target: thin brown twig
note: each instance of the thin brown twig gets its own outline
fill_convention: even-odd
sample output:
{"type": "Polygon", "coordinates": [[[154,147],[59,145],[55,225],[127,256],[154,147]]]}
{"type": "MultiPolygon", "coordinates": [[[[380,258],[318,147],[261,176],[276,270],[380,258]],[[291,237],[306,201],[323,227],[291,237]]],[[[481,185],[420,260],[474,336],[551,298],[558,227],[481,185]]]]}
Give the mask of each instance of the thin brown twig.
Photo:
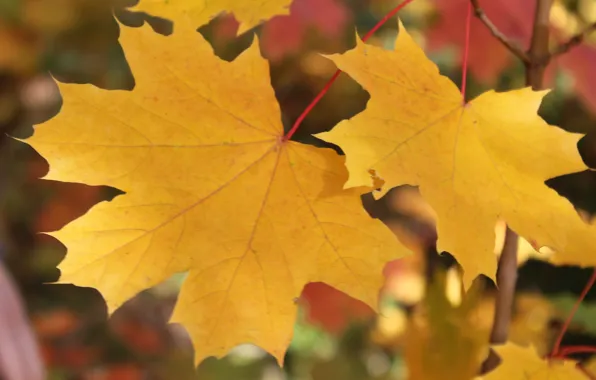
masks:
{"type": "Polygon", "coordinates": [[[523,49],[518,44],[511,40],[497,28],[494,24],[488,17],[480,5],[478,0],[470,0],[472,4],[474,11],[476,17],[486,26],[493,36],[499,40],[504,46],[525,63],[530,62],[530,58],[523,49]]]}
{"type": "Polygon", "coordinates": [[[549,44],[551,30],[550,19],[550,13],[554,0],[539,0],[536,5],[530,47],[527,54],[530,61],[525,62],[526,70],[526,85],[530,86],[535,90],[542,90],[544,87],[544,74],[549,61],[548,59],[544,60],[544,57],[548,57],[550,53],[549,44]]]}
{"type": "MultiPolygon", "coordinates": [[[[514,231],[507,227],[505,234],[505,240],[498,263],[498,268],[496,276],[498,291],[495,301],[495,307],[494,320],[491,332],[490,339],[490,344],[504,344],[508,339],[508,335],[513,309],[515,294],[515,290],[517,279],[517,260],[518,236],[514,231]]],[[[491,350],[489,355],[483,363],[481,369],[482,374],[490,372],[499,365],[501,360],[495,352],[491,350]]]]}
{"type": "Polygon", "coordinates": [[[567,52],[574,47],[580,45],[585,39],[587,35],[596,30],[596,22],[594,22],[585,29],[580,33],[572,37],[567,41],[561,44],[551,52],[549,59],[563,54],[567,52]]]}
{"type": "Polygon", "coordinates": [[[491,333],[491,343],[504,343],[507,341],[509,326],[511,318],[513,306],[516,282],[517,282],[517,261],[518,235],[507,226],[505,237],[505,242],[499,259],[497,272],[496,276],[499,293],[503,296],[497,298],[497,304],[495,310],[495,321],[491,333]]]}

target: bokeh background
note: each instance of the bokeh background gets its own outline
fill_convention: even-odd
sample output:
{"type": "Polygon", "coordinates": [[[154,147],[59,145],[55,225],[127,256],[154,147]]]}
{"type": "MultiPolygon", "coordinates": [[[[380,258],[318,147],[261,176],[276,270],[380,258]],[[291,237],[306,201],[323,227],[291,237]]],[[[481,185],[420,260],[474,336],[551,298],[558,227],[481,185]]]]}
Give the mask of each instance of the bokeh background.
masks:
{"type": "MultiPolygon", "coordinates": [[[[223,358],[208,358],[195,368],[192,346],[183,326],[167,324],[184,275],[178,275],[130,300],[108,319],[105,303],[97,290],[53,283],[60,277],[57,265],[67,252],[62,244],[41,232],[53,231],[86,212],[93,205],[120,195],[116,189],[42,180],[49,167],[29,146],[8,136],[23,138],[31,135],[34,126],[58,113],[61,100],[55,81],[92,84],[107,89],[133,89],[134,79],[118,41],[119,28],[135,28],[147,21],[158,33],[171,34],[171,22],[149,15],[130,11],[136,0],[0,0],[0,246],[0,259],[8,277],[15,285],[41,350],[41,358],[25,355],[11,365],[32,365],[41,359],[50,379],[117,380],[156,379],[271,380],[294,379],[418,379],[430,362],[423,358],[432,351],[439,355],[430,361],[437,368],[475,368],[484,351],[493,320],[495,288],[491,281],[479,277],[471,292],[462,297],[458,265],[447,252],[439,256],[431,249],[436,238],[434,213],[413,186],[398,187],[377,202],[367,195],[362,200],[372,216],[382,219],[413,252],[411,257],[387,264],[379,315],[363,304],[322,283],[307,284],[299,300],[299,312],[283,369],[264,351],[250,344],[239,346],[223,358]]],[[[279,16],[237,37],[238,24],[232,15],[221,15],[197,30],[212,44],[215,54],[226,60],[233,60],[259,36],[263,56],[270,61],[271,82],[281,106],[283,122],[288,129],[337,69],[323,54],[341,53],[355,46],[355,30],[361,37],[401,0],[293,0],[289,15],[279,16]]],[[[534,344],[540,354],[548,353],[563,322],[593,270],[548,265],[548,248],[537,252],[531,244],[521,240],[518,281],[510,339],[519,344],[534,344]]],[[[579,148],[588,166],[596,167],[596,32],[579,45],[550,63],[544,80],[552,90],[539,112],[548,122],[574,132],[587,134],[579,148]]],[[[467,0],[415,0],[398,14],[404,24],[445,76],[460,84],[467,0]]],[[[467,97],[472,98],[488,89],[506,90],[524,87],[524,67],[476,19],[472,20],[467,97]]],[[[370,95],[347,75],[343,73],[305,120],[293,139],[322,146],[311,134],[331,129],[335,124],[364,110],[370,95]]],[[[530,39],[535,0],[480,0],[485,12],[505,34],[527,48],[530,39]]],[[[596,22],[596,3],[592,0],[557,0],[551,12],[552,44],[564,41],[596,22]]],[[[587,222],[596,210],[596,175],[589,171],[551,179],[547,183],[572,202],[587,222]]],[[[596,290],[591,291],[578,311],[562,344],[596,346],[596,290]]],[[[381,27],[368,43],[390,49],[399,30],[395,18],[381,27]]],[[[0,322],[15,313],[10,303],[0,305],[0,322]]],[[[504,224],[498,224],[495,255],[503,244],[504,224]]],[[[575,356],[595,373],[596,362],[587,355],[575,356]]],[[[16,343],[0,330],[0,347],[10,347],[16,343]]]]}

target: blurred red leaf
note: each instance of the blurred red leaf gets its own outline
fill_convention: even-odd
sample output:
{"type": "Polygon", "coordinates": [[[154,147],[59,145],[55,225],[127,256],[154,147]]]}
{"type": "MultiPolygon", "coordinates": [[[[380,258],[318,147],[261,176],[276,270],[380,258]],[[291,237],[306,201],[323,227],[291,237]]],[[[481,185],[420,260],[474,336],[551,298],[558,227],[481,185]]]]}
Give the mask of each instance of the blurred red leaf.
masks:
{"type": "Polygon", "coordinates": [[[123,319],[113,322],[113,327],[116,333],[122,341],[122,342],[135,351],[147,355],[156,355],[162,352],[165,348],[164,341],[161,334],[155,326],[132,319],[123,319]]]}
{"type": "Polygon", "coordinates": [[[56,351],[52,345],[46,342],[42,343],[40,343],[40,349],[41,355],[43,362],[48,368],[53,367],[58,363],[56,351]]]}
{"type": "MultiPolygon", "coordinates": [[[[498,74],[512,62],[513,56],[499,41],[492,36],[484,24],[474,17],[471,24],[469,59],[469,70],[480,82],[491,83],[497,79],[498,74]]],[[[531,27],[536,0],[521,0],[479,0],[480,4],[484,11],[494,24],[506,35],[511,39],[516,40],[524,47],[528,47],[531,34],[531,27]]],[[[465,39],[465,27],[467,11],[469,0],[433,0],[436,6],[439,18],[437,22],[428,33],[429,50],[437,50],[449,45],[455,45],[460,48],[464,47],[465,39]]]]}
{"type": "Polygon", "coordinates": [[[295,0],[290,7],[290,15],[303,21],[306,27],[311,26],[315,28],[326,36],[331,38],[338,37],[349,18],[348,12],[344,5],[337,0],[295,0]]]}
{"type": "Polygon", "coordinates": [[[144,378],[142,371],[138,366],[132,363],[125,363],[121,364],[113,365],[91,375],[85,377],[85,380],[140,380],[144,378]]]}
{"type": "Polygon", "coordinates": [[[574,79],[574,86],[577,94],[589,109],[596,112],[596,77],[594,74],[594,67],[596,67],[596,48],[584,44],[573,48],[568,52],[556,58],[554,62],[554,65],[570,74],[574,79]]]}
{"type": "Polygon", "coordinates": [[[369,319],[376,313],[367,305],[324,283],[317,282],[307,284],[302,293],[300,301],[305,307],[306,311],[306,318],[307,322],[321,327],[331,333],[338,333],[344,330],[350,323],[369,319]]]}
{"type": "Polygon", "coordinates": [[[63,336],[72,333],[79,325],[78,319],[70,310],[64,309],[56,309],[46,312],[36,313],[32,318],[34,329],[39,337],[49,339],[63,336]]]}
{"type": "Polygon", "coordinates": [[[89,366],[98,360],[101,352],[99,348],[91,346],[69,345],[69,346],[57,349],[55,359],[59,366],[75,369],[81,369],[89,366]]]}
{"type": "Polygon", "coordinates": [[[291,15],[289,16],[277,16],[268,21],[263,27],[263,32],[261,38],[264,56],[273,61],[278,61],[284,58],[286,55],[295,54],[300,51],[305,34],[305,29],[301,20],[291,15]]]}
{"type": "Polygon", "coordinates": [[[214,45],[223,44],[233,40],[236,38],[239,27],[239,23],[235,18],[233,14],[223,14],[214,21],[213,26],[213,40],[212,42],[214,45]]]}
{"type": "Polygon", "coordinates": [[[315,30],[318,36],[331,39],[339,37],[350,18],[350,14],[345,6],[337,0],[294,0],[290,7],[290,15],[278,16],[271,19],[263,25],[261,37],[263,54],[266,58],[275,61],[282,59],[288,55],[297,53],[304,45],[306,34],[309,29],[315,30]]]}
{"type": "Polygon", "coordinates": [[[54,194],[51,200],[47,203],[38,217],[36,231],[51,231],[58,230],[66,224],[86,213],[95,204],[102,200],[101,188],[80,184],[49,181],[43,181],[42,185],[54,194]]]}
{"type": "MultiPolygon", "coordinates": [[[[304,288],[299,302],[305,308],[306,314],[306,321],[311,324],[318,326],[333,334],[339,333],[343,331],[348,327],[350,323],[365,321],[373,317],[376,313],[369,306],[324,283],[317,282],[307,284],[304,288]]],[[[413,255],[406,258],[389,262],[385,267],[383,271],[386,281],[383,289],[380,289],[381,292],[387,292],[391,293],[395,287],[394,283],[399,280],[401,274],[418,273],[421,263],[421,259],[420,255],[413,255]]]]}

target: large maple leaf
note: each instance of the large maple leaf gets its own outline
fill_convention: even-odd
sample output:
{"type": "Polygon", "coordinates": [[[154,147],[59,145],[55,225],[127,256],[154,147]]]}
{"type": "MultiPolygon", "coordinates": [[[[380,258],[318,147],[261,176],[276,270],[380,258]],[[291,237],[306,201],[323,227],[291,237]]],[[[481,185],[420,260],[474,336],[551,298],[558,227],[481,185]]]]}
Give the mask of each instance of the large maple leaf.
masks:
{"type": "Polygon", "coordinates": [[[256,1],[240,0],[141,0],[135,10],[144,11],[157,16],[173,19],[179,18],[182,14],[197,28],[207,23],[214,17],[223,12],[233,13],[235,18],[240,22],[239,33],[241,34],[258,25],[262,22],[276,15],[287,15],[289,12],[289,6],[292,0],[260,0],[256,1]]]}
{"type": "Polygon", "coordinates": [[[587,380],[588,376],[581,372],[576,366],[576,362],[572,360],[562,360],[558,359],[546,360],[539,357],[533,347],[522,347],[509,342],[504,345],[493,347],[498,354],[502,359],[502,363],[494,370],[483,377],[482,380],[551,380],[561,379],[570,380],[587,380]]]}
{"type": "Polygon", "coordinates": [[[237,344],[251,342],[264,348],[281,360],[291,337],[298,297],[305,283],[316,281],[327,283],[374,307],[383,281],[382,264],[404,254],[406,250],[380,221],[371,218],[362,207],[360,195],[372,189],[363,187],[346,191],[341,188],[347,177],[342,157],[333,151],[284,140],[279,107],[270,84],[268,63],[259,56],[257,42],[231,64],[214,57],[210,45],[191,27],[181,22],[172,37],[159,36],[146,26],[139,29],[123,29],[121,39],[138,84],[133,91],[104,91],[91,86],[60,84],[64,102],[60,115],[39,127],[28,142],[50,162],[49,179],[111,185],[127,193],[93,208],[88,214],[53,234],[68,247],[68,255],[59,267],[62,273],[61,281],[99,289],[111,311],[138,292],[161,282],[176,272],[189,271],[171,320],[185,324],[194,342],[197,361],[209,355],[221,355],[237,344]]]}
{"type": "Polygon", "coordinates": [[[558,251],[553,260],[560,263],[596,265],[596,256],[590,254],[596,232],[594,228],[582,222],[570,203],[544,184],[545,179],[586,169],[575,146],[580,136],[547,124],[536,114],[545,92],[534,92],[529,88],[502,93],[488,91],[464,106],[457,86],[442,75],[402,27],[393,52],[366,45],[359,40],[356,48],[342,55],[333,55],[329,58],[372,94],[367,109],[349,120],[340,122],[334,129],[318,136],[341,147],[346,154],[350,176],[346,187],[371,184],[371,170],[387,184],[376,196],[380,197],[393,187],[405,184],[418,185],[423,196],[438,214],[439,249],[451,252],[464,267],[466,286],[481,272],[494,279],[496,268],[494,226],[499,219],[504,219],[510,227],[528,240],[558,251]]]}

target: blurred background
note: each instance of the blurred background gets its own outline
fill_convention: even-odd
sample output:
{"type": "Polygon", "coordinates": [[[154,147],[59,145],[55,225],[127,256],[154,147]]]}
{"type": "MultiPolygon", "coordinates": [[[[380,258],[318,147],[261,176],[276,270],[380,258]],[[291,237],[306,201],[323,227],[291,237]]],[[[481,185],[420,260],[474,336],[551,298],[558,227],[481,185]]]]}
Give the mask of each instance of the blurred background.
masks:
{"type": "MultiPolygon", "coordinates": [[[[307,284],[298,302],[299,312],[283,369],[259,347],[243,344],[222,358],[210,358],[194,367],[192,346],[183,326],[167,324],[184,275],[178,275],[130,300],[108,319],[105,303],[97,290],[53,283],[60,276],[56,267],[66,253],[64,246],[42,232],[55,231],[96,204],[121,194],[116,189],[42,180],[49,167],[29,146],[15,139],[30,136],[34,126],[58,113],[61,101],[56,81],[91,84],[107,89],[133,89],[134,79],[118,41],[119,28],[135,28],[147,21],[158,33],[171,34],[172,23],[154,16],[130,11],[136,0],[0,0],[0,236],[0,258],[7,284],[15,283],[19,302],[6,303],[0,287],[0,322],[16,317],[19,303],[23,303],[42,355],[23,355],[11,366],[44,364],[50,379],[116,380],[131,379],[238,379],[271,380],[294,379],[442,379],[445,373],[474,374],[485,354],[493,318],[495,285],[485,278],[478,278],[467,295],[461,293],[461,277],[456,263],[447,252],[437,256],[432,247],[436,239],[434,213],[413,186],[398,187],[376,202],[369,195],[362,198],[371,215],[381,219],[415,254],[386,266],[379,313],[323,283],[307,284]]],[[[284,126],[288,129],[334,73],[337,67],[319,54],[341,53],[355,46],[355,29],[361,37],[402,0],[293,0],[289,15],[276,17],[237,37],[238,24],[232,15],[221,15],[199,29],[221,59],[233,60],[259,35],[262,54],[271,64],[271,82],[281,106],[284,126]]],[[[593,268],[555,267],[547,263],[548,249],[538,251],[524,240],[520,242],[519,274],[510,338],[514,343],[534,345],[541,356],[548,353],[561,326],[591,274],[593,268]]],[[[579,45],[550,63],[544,82],[552,89],[539,112],[548,122],[586,135],[579,147],[588,167],[596,167],[596,32],[579,45]]],[[[460,85],[467,0],[415,0],[398,13],[405,26],[443,73],[460,85]]],[[[491,88],[506,90],[524,87],[524,67],[474,18],[471,28],[468,89],[469,99],[491,88]]],[[[293,139],[320,146],[325,144],[312,136],[363,110],[369,98],[368,93],[344,73],[305,120],[293,139]]],[[[526,48],[530,41],[535,0],[480,0],[488,17],[508,36],[526,48]]],[[[552,44],[564,41],[596,22],[596,3],[592,0],[557,0],[551,12],[552,44]]],[[[569,199],[588,222],[596,209],[596,175],[587,171],[548,180],[547,184],[569,199]]],[[[577,313],[562,345],[596,346],[596,290],[591,291],[577,313]]],[[[391,50],[398,31],[395,18],[381,27],[368,43],[391,50]]],[[[573,356],[596,374],[596,361],[586,354],[573,356]]],[[[17,345],[4,331],[0,331],[0,349],[17,345]]],[[[504,224],[498,224],[495,256],[503,246],[504,224]]]]}

